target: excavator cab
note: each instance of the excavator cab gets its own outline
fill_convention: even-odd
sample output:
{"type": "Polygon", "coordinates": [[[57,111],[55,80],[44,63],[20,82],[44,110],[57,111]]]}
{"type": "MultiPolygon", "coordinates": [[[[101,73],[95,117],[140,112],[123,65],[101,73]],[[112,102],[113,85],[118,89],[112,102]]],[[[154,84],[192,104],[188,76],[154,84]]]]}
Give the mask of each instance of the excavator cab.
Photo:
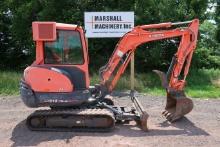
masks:
{"type": "Polygon", "coordinates": [[[33,22],[33,38],[36,43],[36,59],[34,63],[30,66],[25,69],[24,73],[24,77],[22,81],[21,91],[22,97],[24,101],[28,106],[33,107],[37,107],[42,105],[57,106],[75,105],[79,105],[86,102],[90,97],[90,93],[88,90],[90,82],[89,83],[88,60],[88,52],[87,45],[85,40],[84,33],[82,28],[75,25],[70,25],[52,22],[33,22]]]}

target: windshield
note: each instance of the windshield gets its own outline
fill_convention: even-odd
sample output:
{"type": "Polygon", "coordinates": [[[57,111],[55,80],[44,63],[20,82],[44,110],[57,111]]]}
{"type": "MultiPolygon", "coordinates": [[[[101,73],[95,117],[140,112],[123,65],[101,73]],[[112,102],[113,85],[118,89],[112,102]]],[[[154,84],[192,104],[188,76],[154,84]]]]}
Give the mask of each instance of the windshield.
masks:
{"type": "Polygon", "coordinates": [[[83,53],[81,41],[80,37],[80,33],[76,31],[64,30],[57,30],[57,40],[55,41],[47,41],[44,43],[45,59],[45,63],[48,64],[83,64],[84,60],[83,59],[83,53]]]}

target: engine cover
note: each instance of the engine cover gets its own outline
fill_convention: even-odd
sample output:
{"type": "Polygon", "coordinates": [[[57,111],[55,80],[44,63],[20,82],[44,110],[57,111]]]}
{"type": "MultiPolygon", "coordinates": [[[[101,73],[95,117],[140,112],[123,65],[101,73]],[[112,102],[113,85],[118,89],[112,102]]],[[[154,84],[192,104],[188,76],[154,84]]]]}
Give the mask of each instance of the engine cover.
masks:
{"type": "Polygon", "coordinates": [[[49,68],[37,66],[30,66],[26,68],[24,72],[24,78],[25,82],[29,85],[34,92],[73,92],[74,88],[74,86],[71,82],[67,75],[60,70],[56,68],[50,67],[49,68]]]}

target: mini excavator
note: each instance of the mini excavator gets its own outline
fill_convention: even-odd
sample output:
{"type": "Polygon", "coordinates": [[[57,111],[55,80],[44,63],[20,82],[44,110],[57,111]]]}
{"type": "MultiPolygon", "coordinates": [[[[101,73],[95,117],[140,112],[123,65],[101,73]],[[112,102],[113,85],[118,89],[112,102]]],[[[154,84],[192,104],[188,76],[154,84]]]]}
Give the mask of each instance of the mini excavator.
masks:
{"type": "Polygon", "coordinates": [[[99,72],[100,78],[100,83],[90,87],[89,71],[88,68],[89,59],[88,54],[88,48],[82,27],[76,25],[51,22],[32,22],[33,38],[36,44],[36,60],[24,70],[24,74],[20,84],[20,89],[21,97],[25,105],[32,108],[43,107],[48,107],[48,109],[37,110],[27,117],[26,124],[30,130],[39,131],[94,131],[103,132],[112,130],[117,122],[126,123],[130,121],[135,121],[144,131],[148,130],[147,122],[148,114],[133,93],[130,94],[133,107],[125,107],[114,105],[113,101],[109,96],[122,74],[123,74],[131,59],[131,56],[139,45],[149,42],[177,37],[181,38],[177,51],[174,55],[167,73],[157,70],[153,71],[158,74],[167,93],[167,101],[165,109],[162,113],[168,121],[173,122],[179,119],[188,113],[193,109],[193,103],[191,99],[187,98],[184,92],[184,88],[186,84],[186,77],[188,73],[193,53],[196,47],[199,23],[198,18],[191,21],[172,23],[171,22],[155,24],[137,26],[123,36],[117,44],[113,53],[106,65],[100,68],[99,72]]]}

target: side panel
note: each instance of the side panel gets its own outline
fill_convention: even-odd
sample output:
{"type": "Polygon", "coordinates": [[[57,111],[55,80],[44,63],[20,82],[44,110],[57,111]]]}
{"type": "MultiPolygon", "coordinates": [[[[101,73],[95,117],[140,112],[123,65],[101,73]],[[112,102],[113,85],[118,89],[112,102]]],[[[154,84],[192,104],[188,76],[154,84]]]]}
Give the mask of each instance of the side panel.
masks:
{"type": "Polygon", "coordinates": [[[64,107],[68,106],[67,107],[71,106],[71,107],[83,105],[81,104],[86,103],[91,102],[91,98],[89,102],[88,99],[90,98],[91,94],[89,90],[75,90],[72,92],[34,92],[28,84],[22,79],[20,83],[20,92],[22,100],[27,107],[33,108],[47,106],[64,107]]]}
{"type": "Polygon", "coordinates": [[[65,72],[68,74],[68,78],[69,78],[72,84],[73,86],[74,84],[74,90],[78,90],[87,89],[86,82],[86,72],[77,67],[73,66],[51,66],[65,72]]]}
{"type": "Polygon", "coordinates": [[[37,67],[27,67],[24,73],[24,78],[27,84],[31,86],[32,90],[36,92],[72,92],[73,90],[73,86],[69,78],[63,74],[58,71],[45,68],[37,67]]]}

